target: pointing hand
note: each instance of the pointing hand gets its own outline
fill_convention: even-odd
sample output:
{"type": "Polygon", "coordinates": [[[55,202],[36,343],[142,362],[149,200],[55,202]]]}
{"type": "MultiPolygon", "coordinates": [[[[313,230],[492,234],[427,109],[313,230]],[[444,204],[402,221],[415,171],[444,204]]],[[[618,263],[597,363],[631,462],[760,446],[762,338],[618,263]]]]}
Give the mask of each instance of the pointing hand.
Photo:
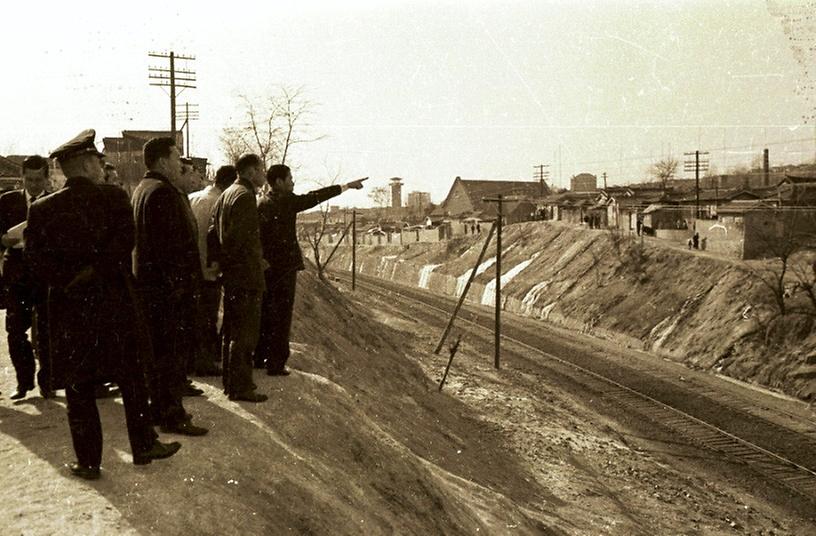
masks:
{"type": "Polygon", "coordinates": [[[346,186],[350,189],[362,189],[363,187],[363,181],[368,180],[368,176],[363,178],[349,182],[346,186]]]}

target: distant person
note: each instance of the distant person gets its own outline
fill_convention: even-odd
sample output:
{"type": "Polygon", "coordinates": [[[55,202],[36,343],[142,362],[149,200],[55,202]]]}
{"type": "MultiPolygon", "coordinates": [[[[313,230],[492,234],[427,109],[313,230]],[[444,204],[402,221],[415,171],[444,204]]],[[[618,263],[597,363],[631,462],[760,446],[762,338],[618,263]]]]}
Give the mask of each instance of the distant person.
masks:
{"type": "Polygon", "coordinates": [[[222,333],[223,377],[224,389],[230,400],[254,402],[265,402],[269,397],[256,391],[256,387],[252,380],[252,354],[258,342],[260,326],[262,296],[265,289],[264,271],[267,266],[263,258],[259,234],[256,190],[265,183],[263,162],[258,155],[248,154],[239,158],[235,166],[239,178],[224,191],[215,204],[208,237],[208,244],[217,247],[218,251],[208,251],[209,256],[217,259],[223,275],[224,299],[224,311],[222,333]]]}
{"type": "Polygon", "coordinates": [[[295,293],[297,272],[304,269],[302,254],[296,237],[296,219],[298,213],[309,209],[350,189],[362,189],[365,178],[338,185],[331,186],[299,195],[293,193],[294,183],[290,168],[284,164],[270,166],[265,177],[271,189],[258,205],[260,234],[264,257],[269,266],[265,273],[266,293],[263,299],[260,336],[254,355],[254,367],[259,368],[266,367],[267,375],[289,375],[286,364],[290,355],[289,340],[295,293]]]}
{"type": "Polygon", "coordinates": [[[702,237],[701,241],[700,242],[700,248],[703,252],[704,251],[707,249],[707,237],[702,237]]]}
{"type": "Polygon", "coordinates": [[[117,169],[115,165],[109,162],[104,162],[104,168],[105,174],[104,183],[116,186],[123,189],[129,196],[132,194],[132,189],[127,186],[124,180],[120,177],[117,169]]]}
{"type": "Polygon", "coordinates": [[[51,362],[49,358],[47,310],[45,302],[46,292],[43,284],[34,277],[24,259],[22,232],[9,234],[10,229],[26,221],[29,208],[34,201],[48,195],[47,187],[49,171],[48,160],[38,155],[26,157],[22,165],[22,189],[10,191],[0,196],[0,241],[3,251],[3,282],[6,286],[8,295],[5,323],[10,358],[16,374],[17,388],[10,398],[16,400],[24,398],[29,391],[34,390],[35,366],[35,352],[41,364],[36,378],[43,398],[53,398],[58,381],[52,375],[51,362]],[[32,328],[32,341],[26,334],[32,328]]]}
{"type": "Polygon", "coordinates": [[[116,184],[118,180],[118,172],[114,164],[109,162],[105,162],[103,167],[104,171],[104,177],[103,181],[108,184],[116,184]]]}
{"type": "Polygon", "coordinates": [[[189,194],[199,190],[202,186],[201,176],[195,168],[193,160],[187,157],[181,157],[181,175],[179,183],[180,188],[185,194],[189,194]]]}
{"type": "Polygon", "coordinates": [[[96,150],[93,130],[86,130],[53,152],[51,157],[57,159],[67,180],[63,189],[31,204],[25,235],[25,255],[36,277],[50,286],[48,301],[54,360],[64,364],[68,420],[77,460],[68,467],[74,475],[86,479],[99,479],[103,445],[101,424],[94,394],[99,377],[113,375],[122,394],[128,433],[134,464],[140,465],[171,456],[181,447],[180,443],[159,443],[149,419],[142,354],[135,334],[137,318],[136,305],[129,289],[131,252],[134,244],[134,231],[130,204],[124,191],[103,184],[102,154],[96,150]],[[119,352],[108,352],[115,338],[119,352]]]}
{"type": "Polygon", "coordinates": [[[478,223],[477,222],[476,227],[477,234],[480,234],[481,232],[480,224],[478,223]]]}
{"type": "Polygon", "coordinates": [[[178,148],[169,136],[150,139],[143,147],[144,163],[148,171],[134,190],[133,199],[133,214],[135,222],[135,248],[133,254],[133,270],[144,307],[154,355],[154,370],[150,377],[150,388],[153,417],[163,432],[195,436],[207,434],[207,429],[193,424],[182,403],[182,396],[203,393],[187,384],[186,365],[191,358],[196,334],[194,329],[195,293],[202,278],[196,224],[188,199],[181,189],[181,163],[178,148]]]}
{"type": "Polygon", "coordinates": [[[194,374],[204,376],[221,375],[222,371],[219,365],[221,357],[219,335],[217,326],[221,289],[219,278],[220,271],[218,263],[208,263],[207,233],[215,204],[219,197],[238,177],[234,165],[221,166],[217,171],[213,184],[188,196],[190,201],[192,211],[197,223],[199,251],[203,277],[197,298],[197,332],[198,350],[193,369],[194,374]]]}
{"type": "Polygon", "coordinates": [[[692,238],[692,243],[693,249],[698,249],[699,247],[699,241],[700,237],[698,232],[695,232],[692,238]]]}

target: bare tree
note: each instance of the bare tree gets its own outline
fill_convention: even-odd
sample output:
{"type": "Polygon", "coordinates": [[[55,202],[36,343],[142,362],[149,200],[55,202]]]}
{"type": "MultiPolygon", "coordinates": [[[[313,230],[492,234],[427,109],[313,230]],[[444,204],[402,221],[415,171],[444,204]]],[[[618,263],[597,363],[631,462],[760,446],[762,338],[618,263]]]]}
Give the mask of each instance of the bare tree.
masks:
{"type": "Polygon", "coordinates": [[[323,136],[307,136],[305,132],[308,128],[308,120],[316,105],[306,97],[302,88],[281,87],[277,93],[260,100],[252,99],[245,95],[239,96],[244,118],[236,125],[225,127],[220,138],[223,153],[232,163],[241,155],[248,152],[259,154],[267,167],[273,163],[285,163],[293,145],[312,142],[320,140],[323,136]]]}
{"type": "Polygon", "coordinates": [[[372,201],[375,207],[379,209],[378,214],[378,219],[382,219],[383,214],[389,203],[390,199],[390,194],[388,188],[384,186],[380,186],[371,189],[368,194],[369,197],[372,201]]]}
{"type": "Polygon", "coordinates": [[[771,294],[777,310],[777,316],[782,317],[793,314],[816,316],[816,273],[812,264],[803,262],[803,254],[816,251],[816,219],[811,211],[800,207],[784,207],[778,209],[760,212],[753,217],[761,217],[763,221],[756,225],[756,239],[763,256],[771,258],[760,267],[750,269],[751,273],[771,294]],[[795,299],[800,290],[810,299],[804,304],[795,299]]]}
{"type": "MultiPolygon", "coordinates": [[[[330,253],[323,259],[324,241],[333,228],[330,221],[331,216],[330,205],[328,201],[319,205],[319,215],[317,221],[299,226],[299,239],[307,243],[313,254],[313,258],[318,272],[318,277],[326,283],[325,272],[327,267],[338,247],[349,231],[351,223],[346,225],[330,253]]],[[[334,174],[327,173],[327,179],[315,182],[321,186],[329,186],[337,183],[341,175],[339,168],[334,174]]]]}
{"type": "Polygon", "coordinates": [[[664,191],[667,187],[668,181],[674,177],[678,168],[679,162],[676,158],[670,156],[653,163],[649,171],[651,176],[662,184],[664,191]]]}

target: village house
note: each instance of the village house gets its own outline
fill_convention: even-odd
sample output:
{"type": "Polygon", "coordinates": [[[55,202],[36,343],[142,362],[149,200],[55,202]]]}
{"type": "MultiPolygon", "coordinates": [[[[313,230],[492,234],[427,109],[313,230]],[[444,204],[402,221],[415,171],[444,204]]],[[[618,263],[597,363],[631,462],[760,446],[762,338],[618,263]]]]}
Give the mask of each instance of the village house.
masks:
{"type": "Polygon", "coordinates": [[[447,222],[451,227],[452,234],[463,234],[477,222],[494,221],[497,216],[497,203],[485,202],[483,198],[503,195],[506,201],[503,205],[504,221],[507,224],[530,220],[535,217],[536,207],[535,200],[541,197],[542,190],[548,194],[549,188],[537,181],[475,180],[456,177],[444,201],[431,212],[431,219],[437,222],[447,222]],[[465,220],[470,220],[466,226],[465,220]]]}

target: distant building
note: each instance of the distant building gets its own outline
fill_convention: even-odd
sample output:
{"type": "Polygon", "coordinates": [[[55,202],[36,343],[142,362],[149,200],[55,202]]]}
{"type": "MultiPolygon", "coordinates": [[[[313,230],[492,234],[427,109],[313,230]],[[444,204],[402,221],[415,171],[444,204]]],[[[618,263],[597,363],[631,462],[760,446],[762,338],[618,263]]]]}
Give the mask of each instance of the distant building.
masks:
{"type": "Polygon", "coordinates": [[[21,169],[19,165],[7,158],[0,156],[0,191],[17,188],[21,180],[21,169]]]}
{"type": "Polygon", "coordinates": [[[541,182],[535,181],[475,180],[466,180],[457,176],[445,200],[431,214],[433,220],[437,221],[445,218],[459,220],[474,218],[478,220],[495,220],[497,212],[496,203],[482,201],[486,197],[492,197],[502,194],[507,200],[503,208],[508,223],[530,219],[535,209],[535,205],[530,200],[539,198],[542,190],[541,182]]]}
{"type": "Polygon", "coordinates": [[[595,192],[598,190],[597,185],[597,176],[587,173],[582,173],[572,177],[570,190],[573,192],[595,192]]]}
{"type": "Polygon", "coordinates": [[[413,191],[408,194],[406,207],[413,213],[421,213],[427,210],[431,205],[431,200],[430,193],[428,192],[413,191]]]}
{"type": "Polygon", "coordinates": [[[397,209],[402,208],[402,200],[401,196],[402,184],[402,179],[395,177],[390,179],[391,189],[391,209],[397,209]]]}

